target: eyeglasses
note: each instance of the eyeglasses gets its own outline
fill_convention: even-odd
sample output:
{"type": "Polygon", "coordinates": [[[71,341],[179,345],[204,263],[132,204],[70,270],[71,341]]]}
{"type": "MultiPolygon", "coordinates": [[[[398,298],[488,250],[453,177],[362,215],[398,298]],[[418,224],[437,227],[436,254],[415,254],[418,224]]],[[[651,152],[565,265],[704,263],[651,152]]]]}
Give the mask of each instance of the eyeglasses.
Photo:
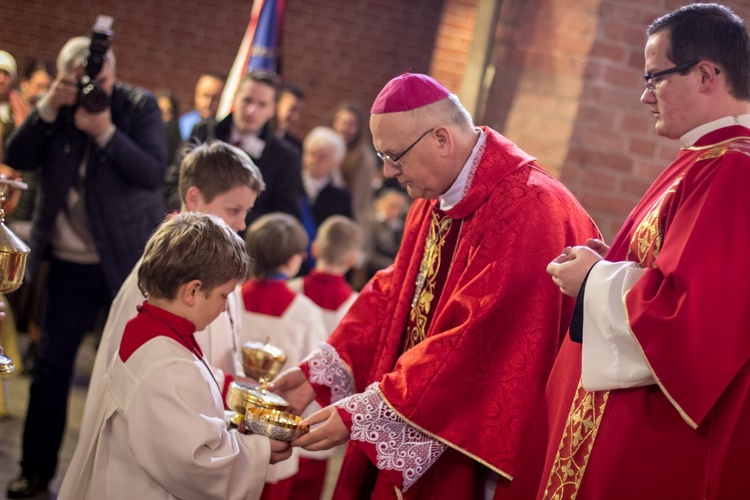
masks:
{"type": "Polygon", "coordinates": [[[405,156],[416,144],[428,134],[434,130],[434,127],[425,132],[421,135],[409,146],[400,154],[395,157],[392,157],[383,153],[379,151],[376,151],[376,154],[380,160],[386,162],[399,169],[403,168],[402,167],[398,160],[405,156]]]}
{"type": "MultiPolygon", "coordinates": [[[[645,80],[647,89],[651,92],[655,90],[657,82],[653,84],[652,80],[663,77],[670,74],[677,73],[681,73],[687,70],[693,66],[698,64],[700,61],[693,62],[681,65],[651,74],[652,73],[647,74],[643,76],[644,80],[645,80]]],[[[717,72],[718,75],[718,69],[717,72]]]]}

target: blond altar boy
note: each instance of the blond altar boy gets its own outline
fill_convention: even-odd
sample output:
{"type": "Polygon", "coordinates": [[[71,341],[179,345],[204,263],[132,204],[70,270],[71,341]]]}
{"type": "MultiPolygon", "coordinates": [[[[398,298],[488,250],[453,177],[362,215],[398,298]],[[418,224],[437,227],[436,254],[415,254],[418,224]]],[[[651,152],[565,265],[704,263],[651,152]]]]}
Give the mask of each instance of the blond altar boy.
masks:
{"type": "Polygon", "coordinates": [[[313,256],[316,260],[315,268],[307,276],[293,279],[289,283],[290,288],[306,296],[322,309],[328,334],[332,333],[358,295],[347,282],[345,276],[358,260],[363,244],[362,230],[353,220],[344,216],[336,215],[327,218],[321,225],[311,248],[313,256]]]}

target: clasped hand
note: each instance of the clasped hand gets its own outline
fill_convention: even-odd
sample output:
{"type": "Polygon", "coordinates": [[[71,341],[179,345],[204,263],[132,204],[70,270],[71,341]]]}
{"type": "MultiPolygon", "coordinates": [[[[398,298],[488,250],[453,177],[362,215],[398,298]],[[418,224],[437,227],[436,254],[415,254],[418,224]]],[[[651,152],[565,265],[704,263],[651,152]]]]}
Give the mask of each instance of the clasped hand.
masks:
{"type": "Polygon", "coordinates": [[[553,282],[557,285],[564,294],[573,297],[577,297],[585,277],[593,265],[603,258],[609,247],[599,239],[589,238],[584,246],[566,247],[561,254],[548,264],[546,270],[552,277],[553,282]]]}

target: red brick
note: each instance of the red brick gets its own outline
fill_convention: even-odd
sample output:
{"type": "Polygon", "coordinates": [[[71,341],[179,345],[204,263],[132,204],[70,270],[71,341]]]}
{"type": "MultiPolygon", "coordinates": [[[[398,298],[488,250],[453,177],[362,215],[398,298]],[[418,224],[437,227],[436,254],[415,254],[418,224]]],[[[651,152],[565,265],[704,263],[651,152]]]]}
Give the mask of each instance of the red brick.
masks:
{"type": "Polygon", "coordinates": [[[648,157],[652,157],[657,148],[655,141],[650,139],[643,139],[635,138],[631,140],[629,149],[632,153],[648,157]]]}
{"type": "Polygon", "coordinates": [[[631,69],[623,66],[617,67],[607,67],[604,76],[604,80],[617,86],[624,87],[629,89],[633,88],[635,82],[639,82],[640,75],[631,69]]]}
{"type": "Polygon", "coordinates": [[[623,63],[628,52],[625,48],[614,44],[603,41],[596,41],[592,46],[590,54],[593,58],[599,58],[619,63],[623,63]]]}
{"type": "Polygon", "coordinates": [[[620,182],[617,176],[607,172],[601,172],[588,170],[583,177],[583,181],[582,184],[587,188],[593,188],[596,190],[601,190],[609,192],[615,192],[620,182]]]}
{"type": "Polygon", "coordinates": [[[644,114],[645,115],[624,114],[621,126],[624,132],[634,132],[638,134],[647,134],[653,132],[654,120],[644,114]]]}
{"type": "Polygon", "coordinates": [[[585,147],[592,149],[598,150],[619,151],[624,149],[626,138],[623,134],[617,133],[611,125],[611,120],[609,127],[602,127],[601,123],[596,124],[583,128],[585,140],[585,147]]]}
{"type": "Polygon", "coordinates": [[[589,207],[611,213],[619,214],[628,213],[633,208],[634,204],[632,200],[620,198],[615,196],[610,192],[585,192],[580,198],[581,202],[585,207],[589,207]]]}

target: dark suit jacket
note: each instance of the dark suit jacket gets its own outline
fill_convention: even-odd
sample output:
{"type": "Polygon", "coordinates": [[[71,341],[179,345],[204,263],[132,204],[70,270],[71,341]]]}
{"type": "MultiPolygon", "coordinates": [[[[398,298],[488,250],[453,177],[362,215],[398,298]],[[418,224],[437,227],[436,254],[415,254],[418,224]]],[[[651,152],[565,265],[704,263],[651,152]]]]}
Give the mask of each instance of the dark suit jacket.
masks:
{"type": "Polygon", "coordinates": [[[78,171],[87,149],[91,148],[84,182],[87,214],[90,228],[99,252],[104,275],[113,297],[139,258],[151,233],[164,218],[163,185],[166,163],[166,146],[164,125],[154,96],[143,89],[116,82],[111,97],[111,116],[117,131],[104,149],[100,149],[91,138],[73,125],[73,109],[66,107],[61,109],[54,124],[43,122],[35,107],[24,122],[9,139],[5,162],[18,170],[30,170],[41,166],[39,194],[33,219],[29,273],[33,273],[37,263],[47,255],[57,215],[66,204],[69,189],[78,181],[78,171]]]}
{"type": "MultiPolygon", "coordinates": [[[[260,170],[266,187],[264,191],[260,194],[247,218],[248,225],[262,215],[273,212],[284,212],[300,218],[299,196],[302,192],[300,154],[287,142],[274,136],[267,124],[258,136],[267,143],[260,158],[253,160],[260,170]]],[[[213,138],[229,143],[232,129],[232,114],[220,121],[205,120],[196,124],[188,141],[201,143],[213,138]]],[[[168,203],[170,207],[179,206],[179,195],[176,189],[179,176],[179,162],[171,166],[168,175],[168,203]]]]}
{"type": "Polygon", "coordinates": [[[325,219],[333,215],[342,215],[353,219],[352,210],[352,199],[351,194],[347,189],[337,187],[330,183],[320,191],[311,209],[317,227],[319,227],[325,219]]]}

